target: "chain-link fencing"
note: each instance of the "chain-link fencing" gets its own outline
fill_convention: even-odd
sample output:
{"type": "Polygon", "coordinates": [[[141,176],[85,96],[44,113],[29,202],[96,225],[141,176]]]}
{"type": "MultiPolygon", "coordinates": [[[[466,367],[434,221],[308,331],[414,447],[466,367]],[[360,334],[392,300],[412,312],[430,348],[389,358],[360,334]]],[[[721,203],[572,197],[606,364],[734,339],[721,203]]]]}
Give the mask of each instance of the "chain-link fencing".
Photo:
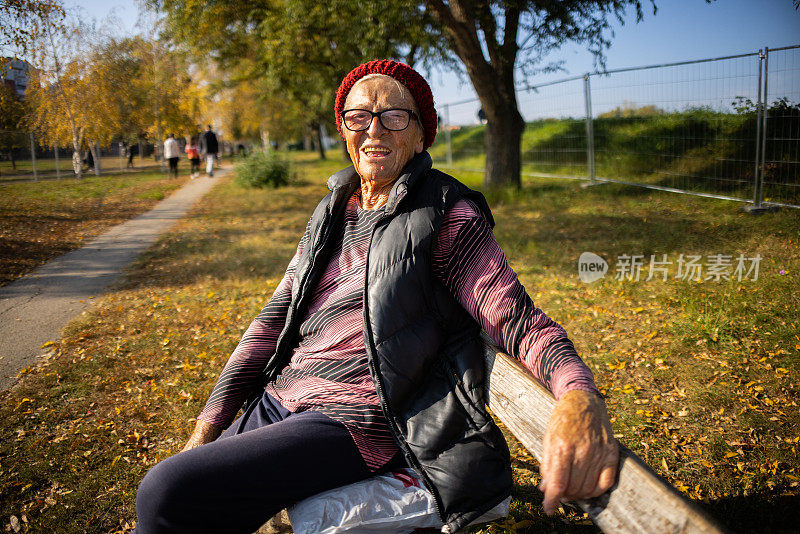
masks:
{"type": "Polygon", "coordinates": [[[764,97],[761,101],[766,103],[766,114],[763,119],[762,130],[763,154],[760,166],[762,179],[755,202],[800,204],[800,46],[765,51],[764,64],[764,97]]]}
{"type": "Polygon", "coordinates": [[[21,130],[0,130],[0,182],[7,182],[46,179],[57,179],[75,177],[74,165],[80,164],[84,175],[105,174],[124,172],[131,170],[158,170],[163,166],[155,156],[155,148],[152,143],[144,142],[129,145],[117,142],[95,149],[99,156],[99,162],[95,157],[95,153],[86,148],[80,152],[77,158],[73,157],[74,151],[72,147],[42,146],[30,132],[21,130]]]}
{"type": "MultiPolygon", "coordinates": [[[[581,179],[593,182],[617,182],[655,189],[749,202],[757,209],[770,205],[800,206],[800,45],[718,58],[614,70],[569,78],[517,91],[518,105],[526,123],[521,145],[523,175],[581,179]]],[[[431,151],[438,165],[481,173],[485,164],[485,129],[479,101],[471,100],[441,105],[442,134],[431,151]]]]}

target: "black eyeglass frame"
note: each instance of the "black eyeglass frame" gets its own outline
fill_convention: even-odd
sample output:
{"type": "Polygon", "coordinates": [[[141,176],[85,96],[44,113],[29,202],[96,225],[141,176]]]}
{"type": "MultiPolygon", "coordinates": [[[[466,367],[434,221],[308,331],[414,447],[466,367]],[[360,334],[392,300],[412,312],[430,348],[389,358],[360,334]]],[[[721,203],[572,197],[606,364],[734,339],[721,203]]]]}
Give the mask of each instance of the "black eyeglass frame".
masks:
{"type": "Polygon", "coordinates": [[[377,117],[382,127],[389,131],[402,131],[408,128],[412,119],[419,121],[417,114],[412,109],[398,108],[393,108],[382,110],[378,112],[373,112],[369,110],[357,108],[343,110],[340,114],[342,121],[342,123],[348,130],[356,132],[368,130],[372,123],[376,116],[377,117]],[[405,127],[400,129],[395,129],[389,128],[382,122],[382,114],[392,111],[403,111],[409,113],[409,120],[405,127]],[[358,129],[349,128],[345,119],[345,114],[352,111],[360,111],[368,113],[371,115],[370,120],[364,128],[358,129]]]}

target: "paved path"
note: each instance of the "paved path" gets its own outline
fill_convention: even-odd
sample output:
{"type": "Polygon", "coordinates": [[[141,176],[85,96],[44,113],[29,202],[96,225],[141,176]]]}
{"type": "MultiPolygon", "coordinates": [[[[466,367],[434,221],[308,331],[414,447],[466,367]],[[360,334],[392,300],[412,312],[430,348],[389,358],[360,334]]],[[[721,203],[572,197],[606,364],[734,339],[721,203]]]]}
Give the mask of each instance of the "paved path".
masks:
{"type": "Polygon", "coordinates": [[[152,210],[113,228],[81,248],[65,254],[40,267],[28,275],[0,289],[0,392],[13,385],[19,371],[31,365],[47,351],[40,346],[60,338],[60,331],[69,321],[90,306],[91,298],[100,294],[120,276],[122,269],[130,264],[189,210],[227,171],[223,169],[213,178],[203,177],[192,180],[169,197],[158,203],[152,210]]]}

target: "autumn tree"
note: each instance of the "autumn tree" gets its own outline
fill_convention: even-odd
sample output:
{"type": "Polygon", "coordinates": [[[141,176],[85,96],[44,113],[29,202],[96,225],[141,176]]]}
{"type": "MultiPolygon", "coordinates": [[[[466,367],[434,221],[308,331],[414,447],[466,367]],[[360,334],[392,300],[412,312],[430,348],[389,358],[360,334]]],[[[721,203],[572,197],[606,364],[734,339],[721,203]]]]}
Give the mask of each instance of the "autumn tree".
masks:
{"type": "Polygon", "coordinates": [[[391,3],[374,1],[356,2],[301,0],[292,0],[280,3],[280,8],[270,10],[260,22],[260,59],[276,91],[281,91],[299,103],[306,111],[307,120],[318,137],[318,145],[322,154],[321,125],[326,124],[331,132],[335,130],[332,113],[334,97],[339,84],[348,71],[359,64],[377,58],[389,57],[400,58],[410,64],[423,63],[435,56],[440,59],[446,55],[446,51],[437,47],[441,41],[429,15],[416,8],[415,2],[400,0],[391,3]]]}
{"type": "Polygon", "coordinates": [[[102,127],[96,129],[99,134],[97,140],[103,144],[116,140],[135,140],[144,129],[139,111],[146,104],[147,96],[140,86],[140,80],[143,72],[142,59],[139,55],[141,38],[108,36],[95,45],[88,68],[88,75],[91,80],[91,92],[86,96],[89,104],[100,113],[92,113],[92,123],[102,123],[102,127]]]}
{"type": "Polygon", "coordinates": [[[34,51],[35,45],[50,29],[58,28],[65,15],[62,2],[55,0],[0,0],[0,65],[0,70],[5,68],[4,59],[8,57],[22,58],[28,56],[34,51]]]}
{"type": "Polygon", "coordinates": [[[398,58],[412,65],[419,60],[426,66],[441,64],[466,71],[487,116],[487,147],[486,182],[491,185],[520,184],[521,139],[525,124],[517,106],[516,89],[538,73],[558,69],[558,64],[546,63],[549,52],[569,42],[585,45],[595,56],[598,66],[602,66],[612,33],[610,20],[622,21],[627,9],[635,8],[637,21],[643,17],[643,0],[484,1],[480,0],[399,0],[395,2],[330,0],[323,2],[312,0],[245,0],[234,3],[205,3],[198,0],[149,0],[149,4],[167,13],[166,26],[172,38],[227,67],[245,57],[258,67],[255,74],[267,78],[275,89],[301,103],[311,126],[331,120],[330,111],[335,89],[347,71],[361,62],[380,57],[398,58]]]}
{"type": "Polygon", "coordinates": [[[264,148],[268,148],[270,141],[283,142],[291,140],[302,134],[305,126],[304,111],[299,103],[278,92],[270,91],[262,79],[254,78],[237,79],[226,76],[214,90],[218,98],[215,104],[215,114],[222,128],[232,139],[258,141],[262,144],[264,148]]]}
{"type": "MultiPolygon", "coordinates": [[[[8,60],[12,58],[32,59],[37,53],[49,34],[61,28],[65,14],[62,1],[57,0],[0,0],[0,74],[8,68],[8,60]]],[[[6,130],[0,141],[0,149],[7,152],[14,167],[13,150],[27,143],[28,139],[19,129],[24,127],[28,106],[15,93],[4,86],[0,93],[0,129],[6,130]]]]}
{"type": "Polygon", "coordinates": [[[170,50],[166,43],[141,37],[120,38],[102,33],[79,22],[71,21],[60,30],[51,32],[46,43],[39,48],[37,68],[31,77],[30,96],[31,115],[29,122],[43,143],[71,144],[74,150],[73,164],[76,175],[81,176],[81,150],[85,143],[93,152],[96,174],[100,172],[100,148],[114,140],[129,139],[145,132],[155,136],[159,145],[166,130],[193,131],[202,112],[202,91],[188,74],[188,64],[181,55],[170,50]]]}
{"type": "Polygon", "coordinates": [[[82,165],[81,154],[86,128],[84,115],[87,108],[83,105],[86,88],[88,59],[84,49],[85,26],[73,21],[59,27],[48,27],[46,32],[38,38],[35,48],[34,62],[36,67],[31,74],[27,95],[31,110],[29,122],[42,141],[63,144],[71,144],[73,148],[73,170],[78,178],[82,178],[82,165]]]}
{"type": "Polygon", "coordinates": [[[49,31],[44,43],[37,47],[36,66],[32,74],[27,98],[30,106],[29,123],[42,143],[56,145],[71,144],[73,148],[73,170],[78,177],[82,176],[82,149],[86,144],[93,153],[95,174],[99,174],[101,170],[99,147],[118,137],[130,112],[119,104],[125,101],[129,86],[136,73],[135,63],[124,54],[124,48],[113,38],[97,37],[97,31],[73,19],[60,28],[49,31]]]}
{"type": "Polygon", "coordinates": [[[434,13],[446,36],[450,48],[462,62],[487,116],[485,181],[489,185],[520,185],[521,159],[521,141],[525,123],[519,111],[516,96],[517,84],[524,83],[537,73],[559,67],[552,64],[543,64],[549,52],[568,42],[585,44],[594,55],[598,64],[602,66],[605,51],[610,43],[610,19],[615,18],[622,24],[626,8],[635,7],[637,22],[643,17],[642,0],[479,1],[471,0],[424,0],[426,8],[434,13]]]}
{"type": "Polygon", "coordinates": [[[95,174],[99,174],[101,169],[100,146],[106,146],[113,141],[130,137],[132,132],[139,132],[142,128],[138,111],[145,97],[136,85],[143,71],[141,58],[136,56],[138,39],[120,39],[113,36],[106,36],[98,39],[91,44],[87,62],[80,84],[84,88],[81,114],[85,137],[94,157],[95,174]]]}
{"type": "Polygon", "coordinates": [[[138,120],[144,131],[156,139],[156,145],[160,153],[163,141],[168,133],[179,133],[195,132],[199,120],[204,113],[204,91],[189,73],[189,64],[184,54],[180,51],[172,49],[168,43],[157,38],[139,39],[136,53],[140,62],[140,74],[135,81],[135,89],[139,97],[140,103],[136,109],[138,120]]]}
{"type": "MultiPolygon", "coordinates": [[[[331,112],[336,89],[344,75],[357,64],[379,57],[398,57],[412,64],[447,56],[441,36],[430,15],[412,0],[354,2],[302,0],[219,2],[209,5],[198,0],[149,0],[150,6],[166,14],[166,34],[174,41],[189,49],[196,58],[203,58],[217,63],[222,71],[235,73],[234,80],[255,79],[264,91],[263,105],[292,101],[302,112],[300,126],[309,127],[316,133],[322,158],[321,126],[326,125],[330,131],[335,131],[334,117],[331,112]]],[[[276,108],[270,115],[287,115],[276,108]]]]}
{"type": "Polygon", "coordinates": [[[14,157],[14,150],[23,147],[28,141],[27,136],[19,129],[24,121],[26,114],[26,107],[24,102],[19,96],[16,91],[4,83],[0,83],[0,155],[5,155],[11,162],[13,168],[16,169],[16,163],[14,157]]]}

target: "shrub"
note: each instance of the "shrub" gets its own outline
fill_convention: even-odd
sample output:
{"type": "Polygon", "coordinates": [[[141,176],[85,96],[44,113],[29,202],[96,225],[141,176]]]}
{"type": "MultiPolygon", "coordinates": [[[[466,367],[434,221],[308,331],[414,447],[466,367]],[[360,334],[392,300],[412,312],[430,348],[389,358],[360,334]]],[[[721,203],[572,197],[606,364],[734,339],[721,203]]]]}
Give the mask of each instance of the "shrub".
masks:
{"type": "Polygon", "coordinates": [[[284,157],[273,151],[256,150],[236,164],[235,169],[237,182],[246,187],[255,187],[259,188],[270,187],[278,187],[286,185],[293,181],[294,177],[290,162],[284,157]]]}

